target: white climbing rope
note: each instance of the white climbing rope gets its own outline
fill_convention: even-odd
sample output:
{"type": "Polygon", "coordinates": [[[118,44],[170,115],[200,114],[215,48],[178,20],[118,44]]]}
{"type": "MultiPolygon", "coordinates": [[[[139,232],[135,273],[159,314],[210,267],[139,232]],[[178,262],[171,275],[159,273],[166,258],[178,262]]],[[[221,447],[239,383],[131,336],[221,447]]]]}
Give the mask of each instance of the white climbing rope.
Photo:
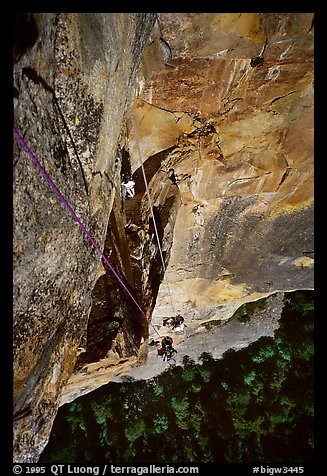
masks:
{"type": "MultiPolygon", "coordinates": [[[[155,218],[153,210],[153,207],[150,194],[145,172],[142,157],[138,136],[135,123],[130,104],[128,104],[129,114],[130,114],[131,122],[134,132],[135,140],[137,147],[140,165],[142,170],[143,177],[147,194],[149,204],[152,218],[156,237],[160,256],[164,273],[165,276],[166,272],[166,268],[164,260],[161,246],[155,218]]],[[[171,293],[169,284],[167,279],[167,287],[170,299],[171,306],[173,311],[173,316],[176,315],[174,307],[171,293]]]]}

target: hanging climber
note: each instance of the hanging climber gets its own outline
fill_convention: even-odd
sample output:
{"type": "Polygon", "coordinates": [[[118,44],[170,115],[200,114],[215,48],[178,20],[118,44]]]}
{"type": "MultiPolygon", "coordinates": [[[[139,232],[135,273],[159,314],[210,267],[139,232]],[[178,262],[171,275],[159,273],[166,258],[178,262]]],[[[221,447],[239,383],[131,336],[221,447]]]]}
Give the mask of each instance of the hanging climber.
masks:
{"type": "Polygon", "coordinates": [[[167,348],[167,346],[172,347],[173,342],[173,338],[169,336],[165,336],[162,340],[161,346],[163,347],[161,348],[167,348]]]}
{"type": "Polygon", "coordinates": [[[176,177],[174,171],[173,167],[172,169],[171,167],[168,172],[168,177],[172,182],[175,185],[177,185],[177,182],[176,177]]]}
{"type": "Polygon", "coordinates": [[[125,175],[123,178],[124,196],[127,197],[133,198],[135,195],[135,182],[133,181],[130,173],[126,174],[125,175]]]}
{"type": "Polygon", "coordinates": [[[180,315],[178,315],[173,318],[174,320],[172,330],[175,331],[183,331],[185,326],[186,326],[184,323],[184,318],[180,315]]]}
{"type": "Polygon", "coordinates": [[[173,357],[174,353],[178,352],[173,348],[172,343],[173,345],[173,340],[170,336],[165,336],[162,340],[161,345],[161,349],[159,349],[157,355],[162,357],[163,361],[165,362],[169,362],[173,357]]]}
{"type": "Polygon", "coordinates": [[[167,326],[171,328],[172,329],[174,325],[174,318],[172,317],[165,317],[167,318],[163,318],[163,320],[162,324],[165,328],[167,326]]]}
{"type": "Polygon", "coordinates": [[[177,316],[165,318],[163,320],[163,326],[166,326],[170,327],[172,331],[183,331],[186,326],[184,322],[184,318],[180,315],[177,315],[177,316]]]}

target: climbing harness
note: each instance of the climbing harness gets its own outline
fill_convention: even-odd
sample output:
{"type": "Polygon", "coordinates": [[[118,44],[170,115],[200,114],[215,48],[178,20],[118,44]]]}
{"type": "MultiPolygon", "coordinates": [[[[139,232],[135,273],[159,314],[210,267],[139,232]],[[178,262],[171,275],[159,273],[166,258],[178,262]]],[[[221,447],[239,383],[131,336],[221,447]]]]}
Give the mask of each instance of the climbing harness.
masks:
{"type": "Polygon", "coordinates": [[[38,160],[25,141],[15,128],[13,128],[13,132],[15,137],[19,143],[30,157],[36,166],[42,174],[66,208],[80,227],[89,240],[92,244],[96,250],[104,260],[125,291],[134,303],[141,313],[141,314],[147,321],[152,327],[160,338],[160,335],[156,328],[152,324],[149,320],[145,313],[127,287],[119,276],[115,269],[108,260],[98,244],[85,227],[80,220],[71,206],[64,197],[58,188],[42,166],[38,160]]]}
{"type": "MultiPolygon", "coordinates": [[[[153,210],[153,207],[150,194],[145,172],[142,157],[140,146],[139,142],[135,123],[130,104],[128,104],[128,107],[135,138],[135,140],[137,147],[139,159],[145,186],[149,204],[150,209],[157,242],[160,256],[164,273],[164,276],[166,273],[166,268],[164,260],[161,246],[155,218],[153,210]]],[[[171,306],[173,310],[173,315],[175,315],[175,312],[171,294],[169,284],[167,279],[167,287],[170,298],[171,306]]]]}

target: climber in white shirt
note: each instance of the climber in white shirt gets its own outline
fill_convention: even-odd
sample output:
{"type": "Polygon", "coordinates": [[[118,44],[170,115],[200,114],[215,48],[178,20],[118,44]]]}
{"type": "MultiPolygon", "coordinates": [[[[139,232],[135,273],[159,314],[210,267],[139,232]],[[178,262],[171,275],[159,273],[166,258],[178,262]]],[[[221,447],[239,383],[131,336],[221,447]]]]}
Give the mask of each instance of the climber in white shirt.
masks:
{"type": "Polygon", "coordinates": [[[127,196],[133,198],[135,195],[135,183],[132,179],[130,174],[126,174],[124,177],[123,182],[124,190],[124,194],[125,198],[127,196]]]}

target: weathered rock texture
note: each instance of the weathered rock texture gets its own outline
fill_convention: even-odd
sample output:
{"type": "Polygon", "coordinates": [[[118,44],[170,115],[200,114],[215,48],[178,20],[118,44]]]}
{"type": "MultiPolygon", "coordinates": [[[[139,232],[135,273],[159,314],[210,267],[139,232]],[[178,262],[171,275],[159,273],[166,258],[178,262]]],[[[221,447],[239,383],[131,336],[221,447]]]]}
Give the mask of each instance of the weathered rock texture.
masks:
{"type": "MultiPolygon", "coordinates": [[[[179,313],[185,317],[187,325],[185,332],[175,334],[175,343],[178,348],[178,362],[182,363],[183,355],[201,356],[200,334],[203,344],[215,354],[212,340],[203,338],[205,321],[228,319],[242,303],[268,296],[278,290],[313,289],[313,18],[312,14],[159,14],[161,33],[170,46],[170,55],[166,55],[166,67],[154,72],[146,84],[140,98],[134,101],[132,115],[128,115],[128,138],[126,142],[125,163],[129,159],[136,183],[137,194],[135,199],[125,203],[126,229],[138,297],[148,311],[153,311],[150,341],[159,339],[155,329],[163,336],[169,331],[161,325],[163,318],[179,313]],[[157,293],[163,274],[139,161],[143,161],[167,269],[157,297],[157,293]]],[[[102,384],[104,375],[121,379],[128,374],[139,378],[152,376],[166,367],[156,360],[156,346],[142,345],[142,355],[148,355],[147,364],[130,371],[128,366],[112,367],[112,362],[106,356],[96,364],[90,362],[72,376],[62,395],[61,404],[102,384]]]]}
{"type": "MultiPolygon", "coordinates": [[[[134,114],[143,161],[159,152],[166,153],[162,166],[173,169],[182,202],[177,214],[169,265],[157,299],[152,321],[162,331],[162,318],[175,312],[184,315],[188,323],[188,334],[204,320],[228,317],[240,304],[276,290],[313,289],[313,14],[193,14],[160,14],[161,32],[171,48],[172,56],[165,68],[155,73],[139,99],[134,102],[134,114]]],[[[139,160],[134,131],[130,128],[131,139],[129,145],[132,163],[136,169],[139,160]]],[[[155,187],[160,188],[160,180],[153,179],[152,193],[155,198],[155,187]]]]}
{"type": "MultiPolygon", "coordinates": [[[[225,337],[226,329],[206,335],[205,322],[228,319],[241,304],[287,290],[313,289],[313,14],[234,14],[174,13],[159,14],[157,23],[153,14],[23,14],[17,20],[20,41],[15,47],[15,125],[38,155],[50,175],[152,321],[150,328],[77,226],[24,153],[15,143],[14,287],[15,295],[14,357],[15,453],[16,461],[36,461],[46,442],[59,404],[63,404],[111,380],[133,373],[138,378],[149,377],[149,366],[139,364],[154,360],[156,348],[147,344],[167,332],[161,320],[178,312],[186,318],[185,332],[174,334],[180,364],[184,355],[200,356],[204,349],[220,356],[215,340],[225,337]],[[137,193],[133,200],[121,200],[121,173],[132,170],[137,193]],[[140,163],[144,165],[165,265],[165,273],[160,258],[140,163]],[[130,98],[138,96],[129,109],[130,98]]],[[[229,327],[228,338],[240,342],[236,323],[229,327]]],[[[166,368],[161,360],[155,371],[166,368]]],[[[267,333],[273,330],[267,322],[267,333]]]]}
{"type": "MultiPolygon", "coordinates": [[[[15,18],[14,73],[14,125],[32,149],[82,222],[102,248],[105,242],[110,212],[120,207],[121,140],[127,105],[135,94],[138,87],[136,82],[141,56],[151,32],[155,18],[154,14],[118,14],[66,13],[26,14],[20,13],[15,18]]],[[[62,388],[74,369],[78,349],[85,340],[94,286],[100,271],[100,257],[20,146],[14,142],[14,457],[16,462],[36,461],[46,444],[59,403],[62,388]]],[[[130,319],[129,303],[116,283],[114,287],[113,306],[109,317],[118,325],[120,332],[120,356],[134,358],[143,332],[137,324],[140,317],[130,319]]],[[[118,258],[115,266],[133,289],[133,278],[128,260],[118,258]]],[[[107,330],[109,343],[115,323],[107,330]]],[[[123,242],[118,244],[120,252],[125,247],[123,242]]]]}

